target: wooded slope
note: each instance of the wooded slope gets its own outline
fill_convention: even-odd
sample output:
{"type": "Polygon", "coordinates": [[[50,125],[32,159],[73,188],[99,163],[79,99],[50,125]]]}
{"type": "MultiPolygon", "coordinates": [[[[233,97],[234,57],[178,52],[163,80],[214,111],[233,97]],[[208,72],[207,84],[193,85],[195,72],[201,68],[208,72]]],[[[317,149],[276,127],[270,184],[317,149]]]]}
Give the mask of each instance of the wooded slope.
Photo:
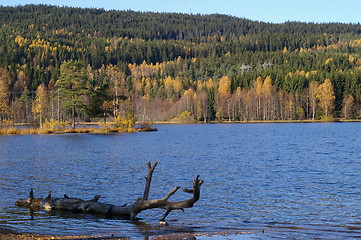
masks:
{"type": "Polygon", "coordinates": [[[254,21],[223,15],[193,15],[170,13],[145,13],[129,11],[107,11],[100,9],[86,9],[40,5],[28,5],[16,7],[0,7],[0,118],[18,122],[41,122],[47,119],[69,120],[73,117],[80,121],[104,116],[130,118],[142,121],[176,120],[183,121],[281,120],[328,119],[333,117],[358,118],[361,98],[361,25],[333,23],[321,24],[294,22],[275,24],[254,21]]]}

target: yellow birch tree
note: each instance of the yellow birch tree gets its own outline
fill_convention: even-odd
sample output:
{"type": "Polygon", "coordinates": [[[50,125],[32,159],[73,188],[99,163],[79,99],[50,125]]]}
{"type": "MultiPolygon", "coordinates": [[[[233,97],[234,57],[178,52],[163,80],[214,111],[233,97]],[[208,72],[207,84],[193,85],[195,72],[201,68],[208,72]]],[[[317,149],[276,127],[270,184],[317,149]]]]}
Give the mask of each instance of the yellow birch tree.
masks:
{"type": "Polygon", "coordinates": [[[329,116],[329,114],[331,114],[334,108],[335,95],[333,86],[330,79],[325,79],[323,83],[317,88],[317,98],[319,101],[319,105],[321,108],[323,112],[324,116],[329,116]]]}
{"type": "Polygon", "coordinates": [[[44,84],[39,85],[36,92],[36,96],[34,102],[32,106],[32,111],[34,114],[35,119],[39,119],[39,124],[41,129],[43,126],[43,120],[45,119],[46,111],[47,113],[48,101],[47,94],[45,85],[44,84]]]}
{"type": "Polygon", "coordinates": [[[231,86],[231,80],[228,76],[224,76],[219,80],[218,95],[218,105],[220,117],[223,118],[225,110],[227,112],[227,116],[225,117],[228,117],[229,121],[231,121],[230,106],[231,86]]]}

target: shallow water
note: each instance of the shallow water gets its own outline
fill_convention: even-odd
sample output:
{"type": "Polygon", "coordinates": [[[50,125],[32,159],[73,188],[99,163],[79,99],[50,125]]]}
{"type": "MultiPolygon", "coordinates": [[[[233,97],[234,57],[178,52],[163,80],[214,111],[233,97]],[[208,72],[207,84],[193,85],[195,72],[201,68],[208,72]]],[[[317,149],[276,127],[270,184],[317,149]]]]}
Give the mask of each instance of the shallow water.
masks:
{"type": "MultiPolygon", "coordinates": [[[[284,123],[280,124],[215,124],[193,125],[157,125],[158,132],[127,134],[93,135],[86,134],[9,136],[0,136],[0,226],[24,232],[65,235],[111,235],[143,239],[154,235],[181,232],[217,232],[228,231],[253,233],[234,237],[239,239],[246,236],[250,239],[308,239],[312,238],[331,239],[355,238],[361,236],[361,158],[360,123],[284,123]],[[154,173],[150,198],[161,198],[176,185],[186,188],[192,187],[192,179],[199,174],[205,181],[201,190],[201,198],[192,209],[185,209],[185,213],[175,210],[167,218],[171,226],[159,226],[158,220],[163,214],[164,210],[147,210],[138,215],[141,219],[136,222],[118,219],[108,219],[87,215],[62,215],[40,211],[33,213],[13,205],[18,198],[26,198],[31,187],[36,196],[46,196],[49,189],[54,197],[68,196],[89,199],[99,193],[102,197],[99,201],[117,204],[131,203],[143,193],[147,161],[160,161],[154,173]]],[[[170,200],[185,200],[189,196],[179,190],[170,200]]]]}

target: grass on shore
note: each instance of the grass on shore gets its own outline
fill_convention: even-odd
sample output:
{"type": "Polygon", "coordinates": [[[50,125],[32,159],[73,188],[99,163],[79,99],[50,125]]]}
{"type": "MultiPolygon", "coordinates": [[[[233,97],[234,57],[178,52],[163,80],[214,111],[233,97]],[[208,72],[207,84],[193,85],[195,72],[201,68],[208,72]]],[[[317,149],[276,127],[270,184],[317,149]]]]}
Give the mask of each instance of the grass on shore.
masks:
{"type": "Polygon", "coordinates": [[[118,133],[129,133],[140,132],[153,131],[157,131],[157,129],[152,127],[148,127],[150,128],[124,128],[126,129],[120,128],[87,128],[65,129],[44,129],[34,128],[20,129],[12,128],[0,129],[0,135],[25,135],[46,134],[64,134],[71,133],[82,134],[80,133],[87,134],[97,134],[118,133]]]}

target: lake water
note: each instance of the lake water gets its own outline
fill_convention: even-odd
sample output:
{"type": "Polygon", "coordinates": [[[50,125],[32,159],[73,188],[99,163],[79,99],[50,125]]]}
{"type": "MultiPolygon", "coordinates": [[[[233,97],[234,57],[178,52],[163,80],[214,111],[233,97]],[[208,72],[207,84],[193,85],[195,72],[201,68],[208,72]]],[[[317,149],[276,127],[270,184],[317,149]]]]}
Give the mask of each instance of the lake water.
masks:
{"type": "MultiPolygon", "coordinates": [[[[0,226],[23,232],[64,235],[85,235],[129,237],[135,239],[147,239],[154,235],[182,232],[250,232],[251,234],[235,235],[233,239],[336,239],[357,238],[361,236],[361,123],[293,123],[271,124],[214,124],[192,125],[157,125],[158,131],[130,134],[90,135],[86,134],[9,136],[0,136],[0,226]],[[150,199],[161,198],[175,186],[190,188],[195,177],[199,174],[205,181],[201,189],[201,198],[190,210],[172,212],[167,216],[170,226],[159,226],[158,220],[165,210],[147,210],[137,215],[141,220],[134,222],[127,220],[98,218],[91,215],[64,215],[39,211],[32,214],[26,209],[13,206],[17,198],[27,198],[30,188],[34,188],[35,196],[45,196],[50,189],[54,198],[66,195],[90,200],[96,194],[103,196],[99,201],[121,205],[125,203],[130,204],[143,194],[146,171],[146,161],[159,163],[154,172],[150,195],[150,199]]],[[[178,191],[170,200],[178,201],[189,198],[189,194],[178,191]]]]}

